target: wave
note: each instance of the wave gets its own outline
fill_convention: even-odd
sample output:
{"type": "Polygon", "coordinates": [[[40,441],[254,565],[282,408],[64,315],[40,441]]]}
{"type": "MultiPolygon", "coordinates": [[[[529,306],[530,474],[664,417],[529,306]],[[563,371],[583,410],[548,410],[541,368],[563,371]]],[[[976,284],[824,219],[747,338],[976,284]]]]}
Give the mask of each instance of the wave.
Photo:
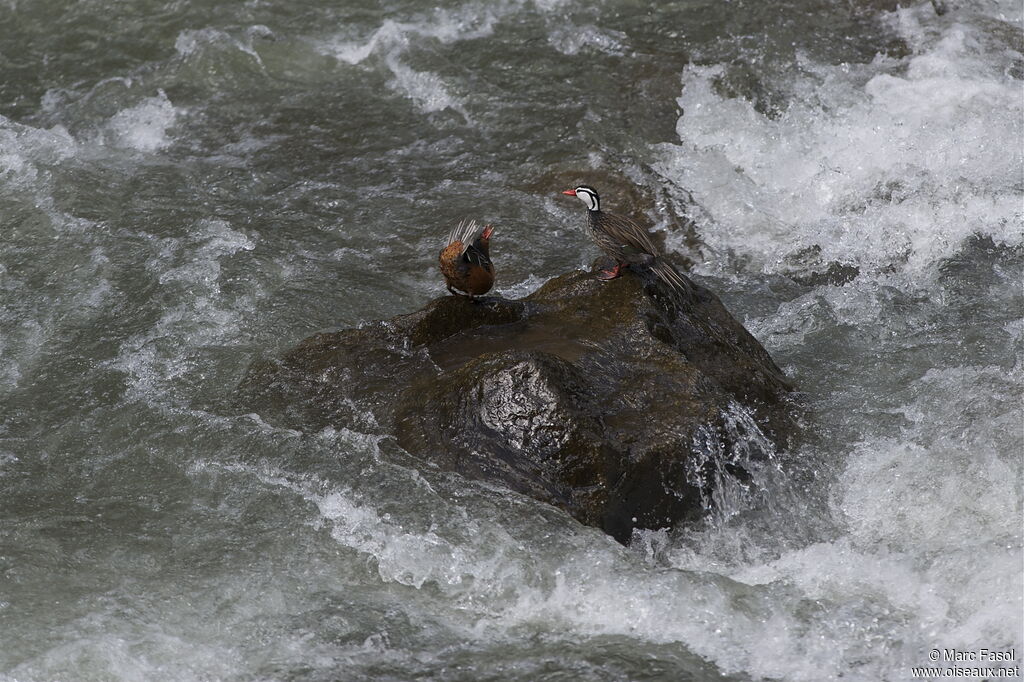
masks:
{"type": "Polygon", "coordinates": [[[957,252],[968,237],[982,234],[1001,244],[1020,246],[1024,234],[1022,130],[1024,107],[1020,95],[1019,25],[965,9],[939,18],[927,4],[890,13],[885,18],[914,51],[907,57],[879,55],[869,64],[820,64],[802,56],[791,74],[792,100],[776,114],[758,111],[753,102],[724,94],[718,84],[725,65],[692,65],[685,69],[677,130],[681,143],[661,145],[658,171],[670,185],[690,189],[700,208],[693,212],[712,262],[724,260],[754,271],[783,272],[835,262],[854,265],[868,272],[896,271],[914,278],[933,271],[936,265],[957,252]]]}

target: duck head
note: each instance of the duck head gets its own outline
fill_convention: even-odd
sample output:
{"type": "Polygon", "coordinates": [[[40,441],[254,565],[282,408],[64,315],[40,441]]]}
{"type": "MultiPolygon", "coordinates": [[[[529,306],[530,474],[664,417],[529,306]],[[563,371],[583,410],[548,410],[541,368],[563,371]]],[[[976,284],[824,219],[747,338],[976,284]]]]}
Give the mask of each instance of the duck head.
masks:
{"type": "Polygon", "coordinates": [[[581,185],[573,189],[561,192],[566,195],[575,196],[583,202],[590,211],[599,211],[599,197],[596,191],[591,187],[585,185],[581,185]]]}

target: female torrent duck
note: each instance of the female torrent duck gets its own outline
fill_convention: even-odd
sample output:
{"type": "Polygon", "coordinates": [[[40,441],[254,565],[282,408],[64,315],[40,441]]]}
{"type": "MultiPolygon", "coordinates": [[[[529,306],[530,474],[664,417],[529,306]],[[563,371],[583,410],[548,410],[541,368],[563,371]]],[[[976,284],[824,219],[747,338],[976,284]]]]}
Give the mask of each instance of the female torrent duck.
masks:
{"type": "Polygon", "coordinates": [[[489,241],[493,231],[492,226],[487,225],[479,233],[476,221],[461,221],[449,234],[446,247],[441,250],[439,257],[440,269],[445,279],[448,291],[454,295],[479,296],[490,290],[494,282],[495,272],[493,264],[489,256],[489,241]]]}

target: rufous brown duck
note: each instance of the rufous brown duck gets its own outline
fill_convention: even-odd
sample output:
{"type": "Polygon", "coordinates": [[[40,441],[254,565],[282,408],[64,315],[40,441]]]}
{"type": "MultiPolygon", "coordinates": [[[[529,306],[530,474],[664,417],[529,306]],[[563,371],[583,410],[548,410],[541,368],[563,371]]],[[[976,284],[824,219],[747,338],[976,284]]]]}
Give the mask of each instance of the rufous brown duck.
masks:
{"type": "Polygon", "coordinates": [[[495,271],[489,255],[489,242],[494,229],[489,224],[479,231],[476,221],[461,221],[449,234],[447,244],[441,251],[439,257],[440,269],[445,279],[448,291],[454,295],[479,296],[490,290],[494,283],[495,271]]]}

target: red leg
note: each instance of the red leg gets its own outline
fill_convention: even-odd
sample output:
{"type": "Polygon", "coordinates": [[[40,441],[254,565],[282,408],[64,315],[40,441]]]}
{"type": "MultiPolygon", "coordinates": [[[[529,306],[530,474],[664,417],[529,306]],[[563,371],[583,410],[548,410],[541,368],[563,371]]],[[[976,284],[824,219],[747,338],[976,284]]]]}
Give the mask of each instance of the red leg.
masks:
{"type": "Polygon", "coordinates": [[[601,270],[596,277],[601,280],[610,280],[619,277],[621,274],[622,263],[617,263],[614,268],[606,270],[601,270]]]}

